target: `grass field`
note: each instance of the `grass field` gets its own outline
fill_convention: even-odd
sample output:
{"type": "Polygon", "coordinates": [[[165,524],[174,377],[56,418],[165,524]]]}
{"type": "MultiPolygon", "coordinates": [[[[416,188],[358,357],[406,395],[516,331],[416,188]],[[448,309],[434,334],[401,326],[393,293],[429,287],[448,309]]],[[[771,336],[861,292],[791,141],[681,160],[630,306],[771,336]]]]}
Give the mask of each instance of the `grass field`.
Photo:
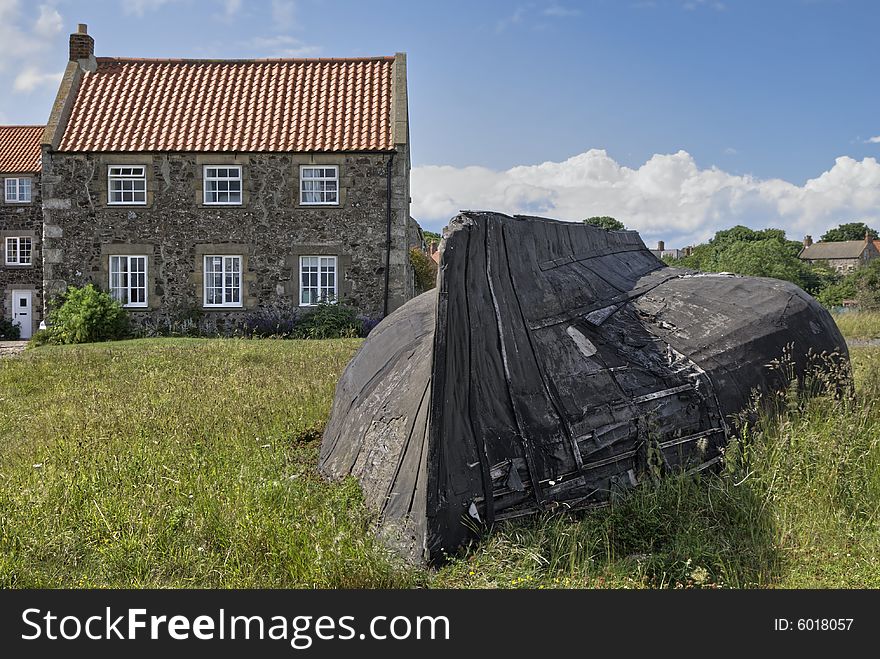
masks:
{"type": "Polygon", "coordinates": [[[880,349],[853,350],[858,393],[842,400],[815,399],[758,428],[731,450],[727,473],[698,480],[669,478],[608,509],[578,516],[556,515],[500,527],[437,572],[407,568],[372,539],[370,514],[363,507],[356,483],[327,484],[315,472],[320,431],[327,415],[336,379],[358,344],[357,340],[311,341],[156,339],[73,347],[43,347],[0,362],[0,587],[698,587],[880,587],[880,349]]]}
{"type": "Polygon", "coordinates": [[[880,339],[880,312],[853,311],[834,315],[834,318],[841,332],[846,338],[865,339],[880,339]]]}

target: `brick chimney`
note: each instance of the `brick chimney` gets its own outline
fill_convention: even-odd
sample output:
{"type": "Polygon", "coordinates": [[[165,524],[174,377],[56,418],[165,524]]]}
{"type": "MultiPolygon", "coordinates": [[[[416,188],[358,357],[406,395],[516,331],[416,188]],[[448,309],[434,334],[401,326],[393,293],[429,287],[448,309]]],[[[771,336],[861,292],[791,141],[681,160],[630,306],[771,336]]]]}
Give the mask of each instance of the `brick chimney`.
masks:
{"type": "Polygon", "coordinates": [[[662,240],[658,240],[657,246],[657,250],[661,252],[665,250],[665,242],[662,240]]]}
{"type": "Polygon", "coordinates": [[[87,24],[78,24],[77,32],[70,35],[69,46],[69,61],[88,60],[94,56],[94,40],[87,32],[87,24]]]}
{"type": "Polygon", "coordinates": [[[803,240],[803,245],[806,249],[806,247],[810,247],[813,243],[812,236],[810,235],[806,235],[803,240]]]}

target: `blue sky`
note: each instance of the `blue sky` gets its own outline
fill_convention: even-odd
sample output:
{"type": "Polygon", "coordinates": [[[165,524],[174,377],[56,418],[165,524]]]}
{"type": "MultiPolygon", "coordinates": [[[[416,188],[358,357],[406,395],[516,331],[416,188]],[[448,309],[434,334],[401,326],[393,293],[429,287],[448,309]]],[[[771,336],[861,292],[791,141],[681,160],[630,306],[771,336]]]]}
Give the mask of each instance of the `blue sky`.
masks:
{"type": "Polygon", "coordinates": [[[408,52],[414,215],[430,228],[437,229],[459,207],[490,207],[511,212],[532,212],[575,220],[591,214],[613,214],[649,238],[683,243],[703,239],[719,228],[740,222],[755,226],[780,225],[796,237],[850,219],[880,220],[880,86],[877,79],[876,29],[880,22],[880,2],[848,0],[623,0],[500,2],[410,2],[306,0],[96,0],[92,2],[0,0],[0,123],[40,123],[46,119],[66,57],[66,36],[78,22],[88,22],[98,55],[170,57],[355,56],[408,52]]]}

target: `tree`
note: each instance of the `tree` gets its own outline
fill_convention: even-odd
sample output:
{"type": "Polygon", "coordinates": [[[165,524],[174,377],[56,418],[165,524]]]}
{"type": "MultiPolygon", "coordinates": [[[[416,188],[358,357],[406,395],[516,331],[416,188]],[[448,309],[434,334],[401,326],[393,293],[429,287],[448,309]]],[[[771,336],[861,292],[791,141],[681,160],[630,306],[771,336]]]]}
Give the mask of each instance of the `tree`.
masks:
{"type": "Polygon", "coordinates": [[[875,311],[880,310],[880,259],[875,259],[865,266],[857,270],[853,273],[847,279],[851,278],[855,292],[855,296],[860,308],[864,310],[875,311]]]}
{"type": "Polygon", "coordinates": [[[824,267],[814,268],[797,257],[803,245],[798,241],[787,240],[784,230],[774,229],[754,230],[744,226],[736,226],[730,229],[718,231],[709,243],[696,246],[690,255],[670,264],[710,272],[730,272],[741,275],[777,278],[794,283],[814,295],[830,281],[837,281],[837,276],[824,267]]]}
{"type": "Polygon", "coordinates": [[[441,240],[440,234],[431,231],[423,230],[424,240],[426,244],[439,244],[441,240]]]}
{"type": "Polygon", "coordinates": [[[413,268],[415,280],[415,286],[418,293],[422,293],[435,287],[438,267],[434,260],[418,248],[412,248],[410,251],[410,261],[413,268]]]}
{"type": "Polygon", "coordinates": [[[878,239],[878,232],[868,226],[863,222],[852,222],[840,224],[837,228],[831,229],[821,236],[821,240],[825,242],[836,242],[864,240],[867,231],[872,241],[878,239]]]}
{"type": "Polygon", "coordinates": [[[607,230],[626,230],[624,224],[615,218],[608,216],[595,216],[583,220],[584,223],[607,230]]]}

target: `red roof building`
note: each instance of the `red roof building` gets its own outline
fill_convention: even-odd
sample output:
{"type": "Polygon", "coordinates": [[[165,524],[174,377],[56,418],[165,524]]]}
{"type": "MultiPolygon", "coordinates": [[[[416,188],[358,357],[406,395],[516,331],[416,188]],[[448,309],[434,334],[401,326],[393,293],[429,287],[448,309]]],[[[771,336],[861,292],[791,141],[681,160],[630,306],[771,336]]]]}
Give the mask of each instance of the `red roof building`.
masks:
{"type": "Polygon", "coordinates": [[[410,219],[410,165],[406,55],[336,59],[149,59],[95,56],[95,42],[83,24],[70,37],[69,60],[41,142],[45,160],[53,175],[43,185],[45,229],[44,286],[47,300],[71,285],[97,284],[129,309],[134,321],[172,326],[183,309],[196,310],[208,333],[228,332],[270,314],[290,317],[326,301],[346,302],[371,319],[388,314],[414,295],[408,247],[418,229],[410,219]]]}
{"type": "Polygon", "coordinates": [[[36,173],[41,171],[41,142],[45,126],[0,126],[0,173],[36,173]]]}

